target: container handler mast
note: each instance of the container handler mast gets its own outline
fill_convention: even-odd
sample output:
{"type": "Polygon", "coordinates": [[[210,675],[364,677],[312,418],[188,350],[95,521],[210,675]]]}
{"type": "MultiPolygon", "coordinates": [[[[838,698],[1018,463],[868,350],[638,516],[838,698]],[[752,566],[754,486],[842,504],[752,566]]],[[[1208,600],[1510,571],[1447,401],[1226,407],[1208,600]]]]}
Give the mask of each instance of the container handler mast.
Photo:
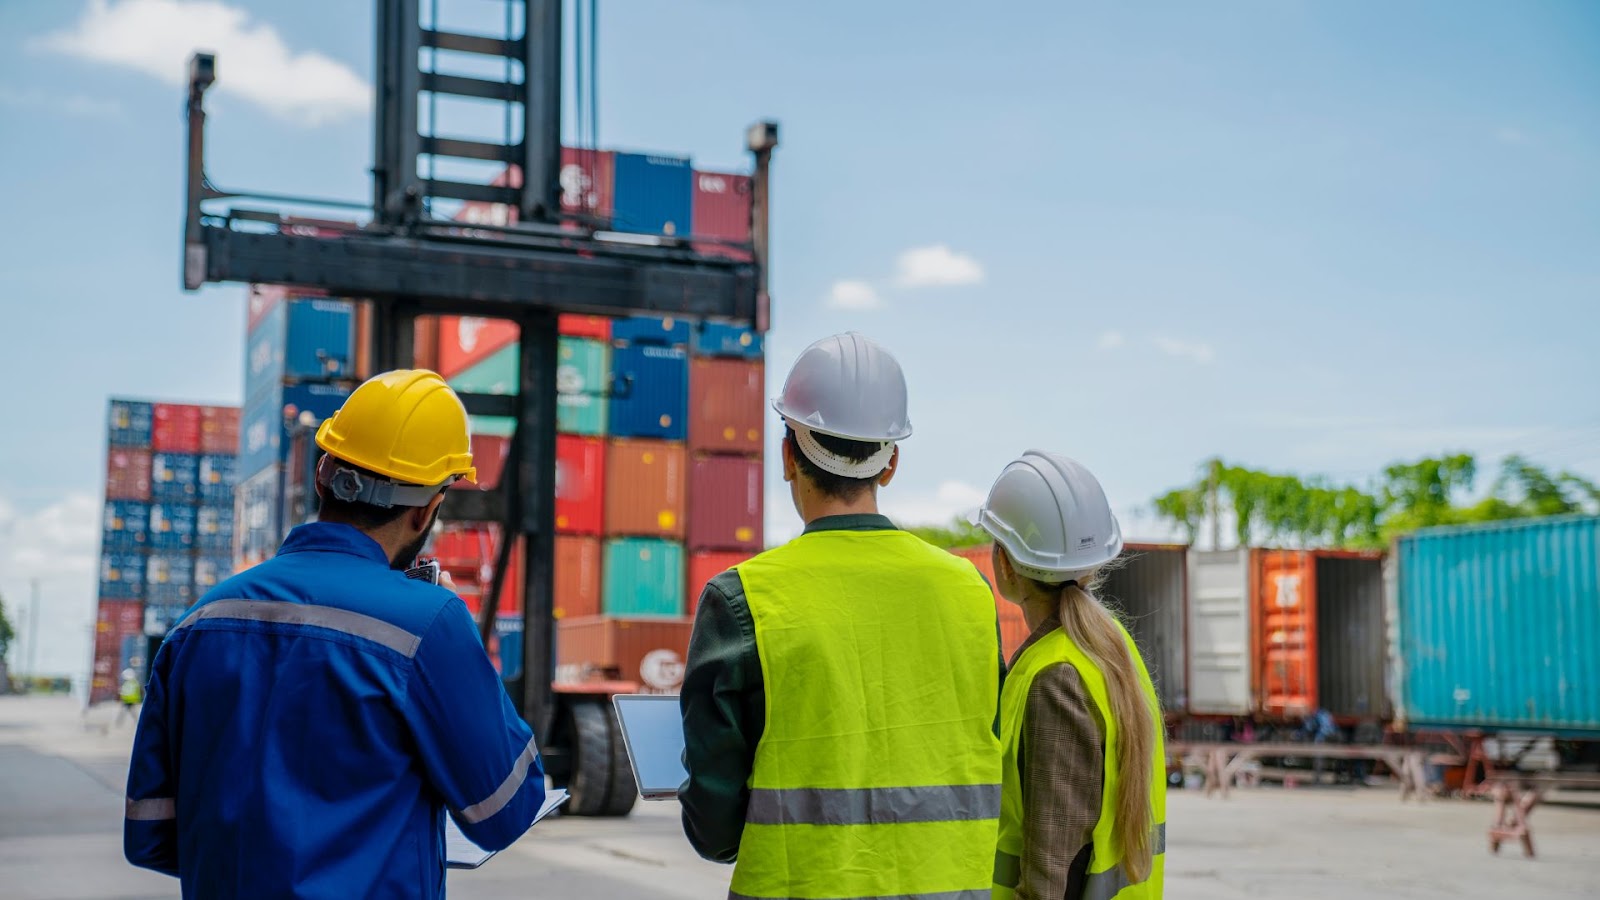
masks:
{"type": "Polygon", "coordinates": [[[512,396],[461,394],[468,413],[516,420],[505,473],[498,491],[449,491],[440,515],[443,520],[499,523],[501,538],[479,625],[486,640],[504,593],[508,559],[519,535],[525,547],[523,660],[520,673],[506,680],[506,690],[541,740],[547,772],[574,794],[567,811],[583,815],[627,815],[637,793],[608,699],[635,686],[616,682],[555,683],[553,584],[558,313],[716,318],[766,331],[769,305],[767,289],[769,167],[778,125],[766,121],[751,126],[746,137],[754,160],[751,236],[747,262],[699,253],[694,247],[728,242],[694,236],[621,235],[592,215],[562,212],[561,197],[562,0],[504,0],[507,23],[521,22],[520,37],[488,37],[438,29],[437,0],[424,28],[420,0],[377,0],[375,152],[370,220],[303,226],[282,211],[288,204],[320,202],[278,195],[217,190],[206,176],[204,94],[218,76],[216,57],[199,52],[190,59],[183,283],[186,290],[221,282],[279,284],[371,303],[369,356],[374,372],[411,365],[417,316],[448,314],[508,319],[520,326],[519,392],[512,396]],[[440,95],[504,103],[508,122],[520,119],[523,134],[496,143],[419,132],[421,103],[440,95]],[[520,187],[432,178],[436,159],[483,161],[521,169],[520,187]],[[516,210],[515,223],[469,225],[433,216],[433,200],[502,204],[516,210]],[[500,80],[423,70],[424,49],[449,51],[505,65],[500,80]],[[279,209],[240,206],[241,199],[279,209]],[[430,160],[424,176],[418,157],[430,160]]]}

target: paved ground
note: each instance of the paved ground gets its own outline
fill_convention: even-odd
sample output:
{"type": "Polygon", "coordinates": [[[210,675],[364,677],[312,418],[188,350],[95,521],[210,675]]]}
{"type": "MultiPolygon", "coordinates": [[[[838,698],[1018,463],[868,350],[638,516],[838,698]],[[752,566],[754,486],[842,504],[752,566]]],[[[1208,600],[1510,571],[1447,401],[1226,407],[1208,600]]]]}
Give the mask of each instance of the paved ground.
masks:
{"type": "MultiPolygon", "coordinates": [[[[1208,801],[1193,793],[1176,793],[1169,802],[1168,896],[1182,900],[1232,900],[1265,896],[1314,900],[1355,897],[1415,898],[1600,898],[1600,803],[1543,806],[1533,814],[1541,858],[1527,862],[1514,847],[1490,857],[1484,835],[1490,808],[1482,803],[1443,802],[1403,806],[1389,789],[1266,789],[1236,792],[1229,801],[1208,801]]],[[[85,722],[71,699],[0,697],[0,895],[10,900],[79,900],[167,898],[177,895],[173,880],[129,867],[121,858],[120,827],[125,762],[132,729],[128,724],[102,732],[115,710],[96,708],[85,722]]],[[[698,861],[681,836],[673,803],[642,803],[628,820],[557,819],[547,822],[480,870],[450,875],[450,896],[472,900],[546,898],[716,898],[724,895],[729,869],[698,861]]]]}

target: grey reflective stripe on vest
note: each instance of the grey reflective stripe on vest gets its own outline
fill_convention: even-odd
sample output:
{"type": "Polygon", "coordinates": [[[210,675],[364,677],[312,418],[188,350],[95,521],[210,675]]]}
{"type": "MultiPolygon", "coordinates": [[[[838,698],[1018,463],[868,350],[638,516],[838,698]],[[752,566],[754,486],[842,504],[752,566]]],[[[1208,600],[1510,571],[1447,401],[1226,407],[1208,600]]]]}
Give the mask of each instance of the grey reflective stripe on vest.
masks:
{"type": "Polygon", "coordinates": [[[183,620],[174,632],[187,628],[203,620],[226,619],[318,627],[365,639],[388,648],[408,658],[415,656],[421,638],[383,620],[359,613],[332,607],[283,601],[223,600],[204,604],[183,620]]]}
{"type": "MultiPolygon", "coordinates": [[[[989,900],[990,890],[984,887],[980,889],[966,890],[934,890],[933,894],[885,894],[874,897],[841,897],[837,900],[989,900]]],[[[786,897],[755,897],[730,890],[727,900],[791,900],[786,897]]]]}
{"type": "Polygon", "coordinates": [[[999,818],[1001,785],[996,784],[846,789],[801,788],[752,790],[746,813],[746,823],[761,825],[876,825],[995,819],[999,818]]]}
{"type": "Polygon", "coordinates": [[[1014,889],[1020,883],[1021,867],[1020,857],[1005,852],[997,850],[995,857],[993,883],[1002,887],[1014,889]]]}
{"type": "MultiPolygon", "coordinates": [[[[1119,865],[1107,871],[1088,875],[1082,900],[1107,900],[1131,885],[1119,865]]],[[[1021,867],[1020,857],[996,850],[993,881],[1000,887],[1014,889],[1020,883],[1021,867]]],[[[1160,855],[1165,853],[1165,823],[1159,823],[1153,830],[1152,855],[1160,855]]]]}
{"type": "Polygon", "coordinates": [[[132,821],[159,821],[176,819],[175,798],[152,798],[141,800],[134,800],[130,798],[126,800],[125,819],[132,821]]]}
{"type": "Polygon", "coordinates": [[[525,782],[530,768],[538,753],[536,739],[529,742],[514,762],[510,772],[501,784],[490,796],[479,802],[457,812],[458,817],[464,822],[470,824],[480,822],[493,816],[506,806],[525,782]]]}
{"type": "MultiPolygon", "coordinates": [[[[1082,896],[1083,900],[1110,900],[1120,892],[1133,884],[1128,879],[1120,864],[1105,871],[1087,874],[1082,896]]],[[[1159,823],[1152,832],[1152,855],[1160,855],[1165,853],[1165,823],[1159,823]]]]}

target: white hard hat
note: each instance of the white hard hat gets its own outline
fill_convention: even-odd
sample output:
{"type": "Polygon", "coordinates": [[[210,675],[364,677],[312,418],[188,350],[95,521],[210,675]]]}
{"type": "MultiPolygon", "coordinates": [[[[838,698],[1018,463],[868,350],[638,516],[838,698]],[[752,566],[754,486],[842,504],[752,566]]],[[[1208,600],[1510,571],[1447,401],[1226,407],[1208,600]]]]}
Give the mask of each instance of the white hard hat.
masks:
{"type": "Polygon", "coordinates": [[[1032,449],[1003,469],[973,521],[1006,549],[1019,574],[1052,584],[1079,579],[1118,557],[1123,545],[1120,528],[1100,484],[1086,468],[1069,457],[1032,449]]]}
{"type": "Polygon", "coordinates": [[[134,678],[136,674],[133,669],[129,668],[124,670],[121,677],[124,679],[130,679],[134,678]]]}
{"type": "Polygon", "coordinates": [[[780,396],[772,401],[773,408],[791,424],[804,455],[822,469],[844,477],[867,478],[884,471],[894,453],[894,443],[912,435],[907,409],[907,389],[901,366],[885,348],[861,334],[850,332],[821,339],[802,352],[787,376],[780,396]],[[862,462],[831,453],[817,442],[813,433],[883,445],[879,452],[862,462]]]}

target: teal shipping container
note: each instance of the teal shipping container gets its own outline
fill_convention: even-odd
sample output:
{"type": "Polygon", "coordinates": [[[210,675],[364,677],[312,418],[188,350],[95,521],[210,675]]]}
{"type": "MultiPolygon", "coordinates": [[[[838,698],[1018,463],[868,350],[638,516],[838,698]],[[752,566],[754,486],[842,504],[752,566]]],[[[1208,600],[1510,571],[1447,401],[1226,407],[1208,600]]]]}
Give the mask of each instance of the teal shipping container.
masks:
{"type": "MultiPolygon", "coordinates": [[[[557,380],[558,398],[558,431],[588,436],[605,435],[608,412],[606,393],[609,370],[609,348],[601,341],[563,337],[559,339],[557,380]]],[[[508,395],[517,394],[519,373],[519,347],[511,344],[449,379],[450,386],[461,393],[508,395]]],[[[505,419],[505,425],[483,418],[473,419],[474,434],[510,436],[512,419],[505,419]]]]}
{"type": "Polygon", "coordinates": [[[563,337],[559,339],[557,376],[558,406],[558,431],[587,436],[600,436],[606,434],[607,410],[607,383],[609,372],[609,347],[598,340],[563,337]]]}
{"type": "Polygon", "coordinates": [[[1398,541],[1397,596],[1398,644],[1395,650],[1405,724],[1412,728],[1442,726],[1600,734],[1600,517],[1562,517],[1420,531],[1398,541]]]}
{"type": "Polygon", "coordinates": [[[602,613],[612,616],[682,616],[684,608],[685,563],[683,545],[662,539],[621,538],[607,542],[604,555],[602,613]]]}

